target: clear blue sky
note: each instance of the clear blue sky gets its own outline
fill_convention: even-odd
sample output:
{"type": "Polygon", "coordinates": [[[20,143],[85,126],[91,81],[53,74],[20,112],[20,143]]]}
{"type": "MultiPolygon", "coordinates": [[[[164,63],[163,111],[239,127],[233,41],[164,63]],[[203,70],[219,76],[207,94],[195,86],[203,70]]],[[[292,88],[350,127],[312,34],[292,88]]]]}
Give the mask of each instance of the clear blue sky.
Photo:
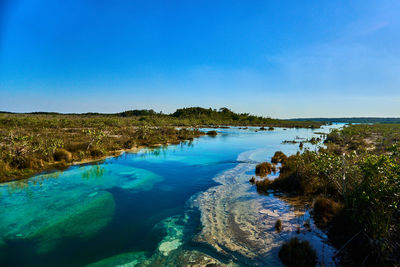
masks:
{"type": "Polygon", "coordinates": [[[198,106],[219,108],[225,106],[237,111],[282,118],[296,117],[345,116],[400,116],[400,0],[319,1],[243,1],[189,0],[173,1],[129,0],[0,0],[0,110],[23,112],[31,111],[86,112],[115,112],[131,109],[153,108],[157,111],[170,112],[180,107],[198,106]]]}

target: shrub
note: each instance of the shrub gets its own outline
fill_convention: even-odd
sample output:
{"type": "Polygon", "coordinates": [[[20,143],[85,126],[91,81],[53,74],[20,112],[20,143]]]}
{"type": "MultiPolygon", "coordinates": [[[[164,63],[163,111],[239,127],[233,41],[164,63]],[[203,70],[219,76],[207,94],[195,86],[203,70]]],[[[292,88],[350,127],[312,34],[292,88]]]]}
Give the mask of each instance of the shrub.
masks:
{"type": "Polygon", "coordinates": [[[342,207],[343,206],[336,202],[331,199],[324,197],[320,196],[315,199],[315,200],[313,204],[313,210],[314,218],[317,224],[324,225],[329,222],[341,211],[342,207]]]}
{"type": "Polygon", "coordinates": [[[299,267],[308,266],[315,266],[317,258],[314,249],[310,245],[308,241],[301,241],[295,237],[290,240],[290,241],[285,243],[281,248],[279,252],[279,256],[282,261],[285,265],[290,267],[295,266],[299,267]]]}
{"type": "Polygon", "coordinates": [[[59,149],[54,152],[53,157],[55,161],[61,161],[63,160],[67,162],[71,162],[72,160],[72,153],[64,149],[59,149]]]}
{"type": "Polygon", "coordinates": [[[269,188],[270,190],[270,186],[271,182],[267,177],[266,179],[260,180],[259,181],[255,181],[256,187],[258,192],[266,192],[269,188]]]}
{"type": "Polygon", "coordinates": [[[99,149],[93,149],[91,150],[90,151],[90,155],[95,158],[103,156],[103,152],[99,149]]]}
{"type": "Polygon", "coordinates": [[[261,163],[257,165],[256,164],[256,169],[255,171],[256,175],[263,177],[264,177],[271,173],[272,172],[276,173],[276,167],[270,163],[266,162],[262,163],[261,163]]]}
{"type": "Polygon", "coordinates": [[[209,136],[217,136],[218,133],[214,130],[210,130],[212,131],[208,131],[206,134],[209,136]]]}
{"type": "Polygon", "coordinates": [[[284,153],[280,151],[276,151],[274,155],[271,160],[271,162],[275,164],[282,163],[282,164],[286,161],[287,157],[284,153]]]}

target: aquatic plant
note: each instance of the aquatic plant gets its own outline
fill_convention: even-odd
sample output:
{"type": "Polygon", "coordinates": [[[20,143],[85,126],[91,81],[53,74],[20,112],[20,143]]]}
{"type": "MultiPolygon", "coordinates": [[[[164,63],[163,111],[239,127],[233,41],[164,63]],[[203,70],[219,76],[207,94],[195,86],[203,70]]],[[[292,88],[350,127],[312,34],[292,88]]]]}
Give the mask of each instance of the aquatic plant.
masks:
{"type": "Polygon", "coordinates": [[[308,241],[303,240],[303,241],[299,240],[297,237],[292,238],[282,246],[279,252],[279,256],[282,261],[286,266],[293,267],[304,267],[315,266],[317,258],[315,250],[311,246],[308,241]]]}

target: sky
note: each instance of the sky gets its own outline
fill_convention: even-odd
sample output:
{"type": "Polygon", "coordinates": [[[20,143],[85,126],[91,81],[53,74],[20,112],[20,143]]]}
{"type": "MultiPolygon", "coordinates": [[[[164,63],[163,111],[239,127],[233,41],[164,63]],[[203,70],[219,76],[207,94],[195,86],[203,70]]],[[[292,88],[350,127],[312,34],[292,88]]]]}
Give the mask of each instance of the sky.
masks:
{"type": "Polygon", "coordinates": [[[68,112],[118,112],[131,109],[151,109],[168,113],[183,107],[197,106],[217,108],[227,107],[236,112],[279,118],[310,117],[346,117],[361,116],[400,117],[400,0],[355,0],[287,1],[183,0],[179,1],[127,0],[0,0],[0,110],[18,112],[45,111],[68,112]]]}

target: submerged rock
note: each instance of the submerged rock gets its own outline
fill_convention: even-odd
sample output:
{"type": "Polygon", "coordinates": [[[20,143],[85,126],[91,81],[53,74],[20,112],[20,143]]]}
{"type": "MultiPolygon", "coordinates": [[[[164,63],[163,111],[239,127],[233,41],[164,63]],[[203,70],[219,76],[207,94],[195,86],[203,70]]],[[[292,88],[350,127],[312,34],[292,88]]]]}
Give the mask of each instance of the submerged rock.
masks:
{"type": "Polygon", "coordinates": [[[115,203],[112,194],[105,191],[103,191],[90,198],[83,199],[81,203],[70,207],[66,210],[62,216],[50,222],[47,226],[42,228],[26,237],[37,242],[37,253],[44,253],[52,249],[64,238],[78,238],[84,240],[90,239],[92,237],[100,230],[109,224],[112,218],[115,208],[115,203]]]}
{"type": "Polygon", "coordinates": [[[106,191],[101,191],[91,197],[79,195],[75,197],[72,193],[69,199],[66,194],[50,200],[53,203],[48,203],[47,206],[40,202],[35,203],[34,201],[27,206],[25,202],[21,202],[14,206],[16,209],[8,213],[6,217],[0,217],[1,233],[4,239],[22,239],[33,243],[35,248],[35,252],[40,254],[48,252],[52,250],[65,238],[78,238],[84,240],[89,239],[108,224],[111,220],[115,209],[115,203],[112,194],[106,191]],[[5,220],[10,217],[10,220],[5,220]]]}
{"type": "Polygon", "coordinates": [[[173,251],[179,248],[183,243],[184,227],[184,223],[186,223],[188,218],[180,216],[174,216],[166,219],[161,222],[161,227],[163,227],[167,233],[167,234],[159,244],[158,250],[163,256],[167,256],[173,251]]]}
{"type": "Polygon", "coordinates": [[[143,169],[138,168],[134,168],[132,167],[128,171],[120,172],[119,175],[127,178],[125,182],[120,186],[121,188],[126,189],[133,191],[149,191],[153,188],[154,184],[155,184],[163,180],[163,177],[153,172],[143,169]]]}

